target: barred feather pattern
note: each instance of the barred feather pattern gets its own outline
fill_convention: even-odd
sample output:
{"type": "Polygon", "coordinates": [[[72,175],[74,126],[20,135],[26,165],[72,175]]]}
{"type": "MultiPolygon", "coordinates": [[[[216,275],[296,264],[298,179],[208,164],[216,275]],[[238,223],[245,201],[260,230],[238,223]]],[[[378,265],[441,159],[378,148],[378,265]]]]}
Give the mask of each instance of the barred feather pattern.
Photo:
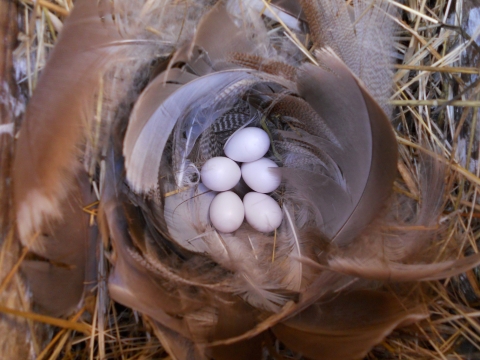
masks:
{"type": "Polygon", "coordinates": [[[312,27],[313,41],[318,48],[331,47],[335,52],[364,83],[367,88],[388,115],[392,110],[388,104],[388,95],[392,90],[391,83],[392,71],[390,66],[392,59],[391,39],[393,35],[394,25],[389,17],[394,11],[388,3],[384,1],[373,4],[367,1],[354,1],[354,6],[349,6],[348,2],[334,1],[319,1],[299,0],[304,8],[308,23],[312,27]],[[376,10],[368,11],[371,6],[375,6],[376,10]]]}
{"type": "Polygon", "coordinates": [[[275,101],[271,111],[273,115],[277,114],[283,117],[287,117],[296,119],[292,124],[293,126],[301,129],[315,136],[325,138],[325,140],[330,142],[338,146],[340,145],[328,125],[312,108],[306,101],[301,98],[288,95],[284,96],[281,96],[278,101],[275,101]]]}
{"type": "Polygon", "coordinates": [[[291,139],[291,141],[287,140],[274,142],[277,150],[282,155],[283,165],[288,168],[296,168],[306,170],[313,173],[318,173],[330,177],[340,185],[344,187],[345,185],[345,180],[338,166],[329,155],[303,141],[296,139],[291,139]]]}
{"type": "Polygon", "coordinates": [[[213,124],[202,133],[199,142],[199,148],[198,163],[200,166],[207,160],[214,157],[223,155],[223,148],[227,140],[235,131],[249,123],[252,119],[252,118],[248,104],[242,104],[234,108],[218,118],[213,124]]]}
{"type": "Polygon", "coordinates": [[[294,81],[296,74],[295,68],[289,64],[278,61],[269,61],[257,55],[237,53],[233,52],[227,58],[228,61],[232,63],[243,67],[250,68],[274,75],[279,75],[283,76],[288,79],[294,81]]]}

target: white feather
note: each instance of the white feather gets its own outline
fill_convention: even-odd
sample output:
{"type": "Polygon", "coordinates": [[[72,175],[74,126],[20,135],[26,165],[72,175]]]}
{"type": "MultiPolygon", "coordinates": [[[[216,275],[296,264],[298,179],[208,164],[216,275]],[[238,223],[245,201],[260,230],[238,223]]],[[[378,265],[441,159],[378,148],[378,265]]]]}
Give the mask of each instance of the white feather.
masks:
{"type": "Polygon", "coordinates": [[[147,121],[139,134],[137,139],[132,141],[131,137],[135,135],[129,132],[130,126],[127,130],[125,142],[134,143],[132,147],[124,147],[124,151],[127,180],[136,193],[145,193],[156,188],[158,179],[158,171],[165,146],[172,131],[177,122],[191,106],[198,106],[211,98],[212,94],[220,92],[240,81],[252,77],[247,71],[227,71],[214,73],[192,81],[178,89],[161,104],[147,121]]]}

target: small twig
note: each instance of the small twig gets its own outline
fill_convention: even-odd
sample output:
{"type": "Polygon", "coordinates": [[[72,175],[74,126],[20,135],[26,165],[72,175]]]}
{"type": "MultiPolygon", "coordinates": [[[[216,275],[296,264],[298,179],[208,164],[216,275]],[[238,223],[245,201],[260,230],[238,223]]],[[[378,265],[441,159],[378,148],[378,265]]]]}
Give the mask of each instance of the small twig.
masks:
{"type": "MultiPolygon", "coordinates": [[[[21,264],[30,250],[30,246],[25,246],[22,251],[22,253],[17,261],[13,267],[7,275],[3,280],[0,286],[0,294],[4,291],[17,272],[21,264]]],[[[36,239],[38,235],[39,234],[35,234],[32,238],[29,245],[33,244],[33,243],[36,239]]]]}
{"type": "Polygon", "coordinates": [[[443,105],[461,107],[480,107],[480,101],[458,100],[454,100],[438,99],[436,100],[390,100],[390,104],[394,106],[439,106],[443,105]]]}
{"type": "Polygon", "coordinates": [[[398,7],[403,10],[409,12],[418,16],[435,24],[437,24],[440,22],[439,21],[430,17],[415,10],[411,8],[401,4],[393,0],[387,0],[389,3],[393,5],[398,7]]]}
{"type": "MultiPolygon", "coordinates": [[[[46,357],[46,356],[51,349],[63,335],[67,333],[69,329],[64,328],[56,334],[52,340],[50,342],[42,351],[37,357],[36,360],[41,360],[46,357]]],[[[78,313],[74,315],[70,321],[75,322],[79,319],[85,310],[85,308],[82,308],[78,313]]]]}
{"type": "Polygon", "coordinates": [[[177,194],[187,190],[191,188],[188,186],[186,187],[181,188],[165,193],[164,198],[169,197],[177,194]]]}
{"type": "Polygon", "coordinates": [[[14,309],[1,305],[0,306],[0,312],[5,314],[17,316],[51,325],[66,329],[77,331],[87,334],[91,331],[90,326],[84,324],[57,318],[39,314],[31,312],[27,312],[14,309]]]}
{"type": "Polygon", "coordinates": [[[412,65],[398,64],[394,64],[394,68],[399,69],[410,70],[421,71],[436,72],[455,73],[470,74],[479,75],[480,73],[480,68],[462,67],[456,67],[444,66],[440,67],[430,66],[412,65]]]}
{"type": "Polygon", "coordinates": [[[319,65],[315,58],[312,55],[304,46],[298,39],[297,37],[283,21],[278,15],[271,7],[269,3],[265,0],[263,0],[263,2],[266,8],[274,15],[276,19],[281,25],[285,30],[285,33],[288,38],[304,53],[311,62],[318,66],[319,65]]]}
{"type": "Polygon", "coordinates": [[[25,2],[31,5],[35,5],[36,2],[38,5],[58,14],[62,16],[68,16],[70,12],[64,8],[45,0],[35,0],[37,1],[29,0],[22,0],[25,2]]]}
{"type": "Polygon", "coordinates": [[[276,245],[277,233],[277,229],[275,229],[274,234],[274,238],[272,254],[272,264],[275,260],[275,253],[276,245]]]}

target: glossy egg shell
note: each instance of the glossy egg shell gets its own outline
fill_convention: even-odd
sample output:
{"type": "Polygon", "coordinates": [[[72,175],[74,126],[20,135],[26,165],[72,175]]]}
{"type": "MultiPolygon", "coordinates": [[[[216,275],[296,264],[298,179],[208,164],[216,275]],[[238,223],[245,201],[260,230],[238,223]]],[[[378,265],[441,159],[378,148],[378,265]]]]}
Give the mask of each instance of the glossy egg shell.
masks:
{"type": "Polygon", "coordinates": [[[238,162],[249,162],[257,160],[263,157],[267,152],[270,146],[270,140],[268,134],[262,129],[254,127],[248,127],[237,131],[230,137],[224,147],[224,151],[226,156],[238,162]]]}
{"type": "Polygon", "coordinates": [[[283,219],[283,213],[277,202],[271,197],[263,193],[251,192],[246,194],[243,200],[246,221],[255,229],[261,232],[270,232],[279,227],[283,219]]]}
{"type": "Polygon", "coordinates": [[[271,168],[275,168],[279,167],[271,160],[266,158],[262,158],[253,162],[251,162],[242,164],[241,169],[242,177],[246,184],[253,190],[257,192],[264,193],[268,193],[273,191],[278,188],[281,182],[281,176],[269,170],[271,168]]]}
{"type": "Polygon", "coordinates": [[[217,194],[211,203],[209,213],[211,222],[217,231],[227,233],[235,231],[242,225],[244,218],[244,206],[241,199],[234,193],[230,191],[227,191],[217,194]]]}
{"type": "Polygon", "coordinates": [[[215,157],[208,160],[202,167],[200,175],[202,183],[208,188],[215,191],[226,191],[232,189],[237,184],[241,177],[241,172],[237,163],[230,159],[225,157],[215,157]]]}

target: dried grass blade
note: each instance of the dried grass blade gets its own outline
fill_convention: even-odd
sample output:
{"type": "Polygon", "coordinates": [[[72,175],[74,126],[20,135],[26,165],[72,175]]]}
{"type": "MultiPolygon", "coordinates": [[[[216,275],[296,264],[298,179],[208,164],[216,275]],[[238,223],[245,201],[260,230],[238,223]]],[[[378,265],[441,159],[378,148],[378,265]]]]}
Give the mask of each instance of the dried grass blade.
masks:
{"type": "Polygon", "coordinates": [[[26,3],[33,5],[38,4],[38,5],[56,13],[63,16],[68,16],[70,13],[70,11],[60,6],[45,0],[35,0],[37,1],[29,0],[22,0],[26,3]]]}
{"type": "Polygon", "coordinates": [[[17,316],[47,324],[58,327],[72,330],[84,333],[89,334],[92,328],[86,324],[80,323],[73,321],[65,320],[48,316],[42,315],[36,313],[23,311],[12,309],[2,305],[0,305],[0,312],[11,315],[17,316]]]}

